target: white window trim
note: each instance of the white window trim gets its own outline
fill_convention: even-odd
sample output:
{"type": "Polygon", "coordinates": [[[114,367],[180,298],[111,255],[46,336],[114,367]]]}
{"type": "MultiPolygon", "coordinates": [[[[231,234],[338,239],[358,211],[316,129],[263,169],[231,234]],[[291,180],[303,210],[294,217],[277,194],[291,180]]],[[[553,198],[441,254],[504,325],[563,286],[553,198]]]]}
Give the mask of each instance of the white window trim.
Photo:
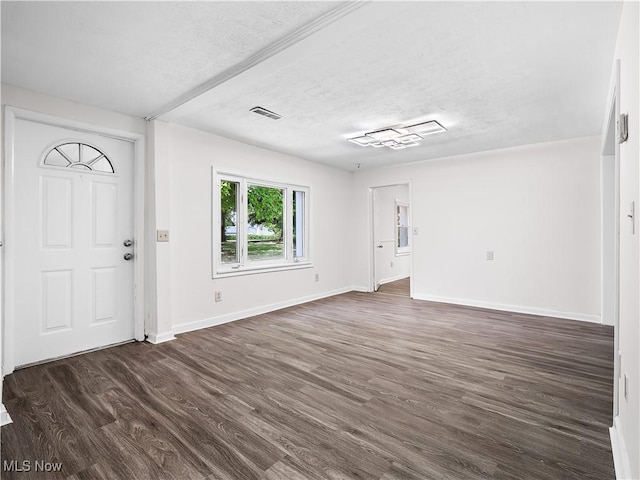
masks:
{"type": "Polygon", "coordinates": [[[218,278],[308,268],[313,267],[310,257],[310,200],[310,187],[225,173],[212,171],[212,278],[218,278]],[[286,220],[283,226],[284,245],[285,255],[283,259],[255,261],[250,261],[248,257],[246,222],[246,206],[248,185],[256,185],[285,190],[285,202],[283,214],[286,220]],[[236,243],[241,249],[239,262],[234,264],[223,264],[221,260],[221,241],[220,234],[222,225],[220,216],[221,204],[220,188],[222,181],[238,182],[240,190],[240,200],[237,208],[236,233],[236,243]],[[294,257],[292,247],[293,217],[289,214],[292,210],[293,191],[304,191],[304,213],[303,238],[305,253],[305,257],[294,257]]]}
{"type": "Polygon", "coordinates": [[[411,237],[409,217],[409,203],[400,201],[397,199],[395,199],[394,206],[394,249],[396,257],[410,255],[411,249],[411,237]],[[407,207],[407,247],[398,247],[398,234],[400,226],[398,222],[398,211],[399,207],[407,207]]]}

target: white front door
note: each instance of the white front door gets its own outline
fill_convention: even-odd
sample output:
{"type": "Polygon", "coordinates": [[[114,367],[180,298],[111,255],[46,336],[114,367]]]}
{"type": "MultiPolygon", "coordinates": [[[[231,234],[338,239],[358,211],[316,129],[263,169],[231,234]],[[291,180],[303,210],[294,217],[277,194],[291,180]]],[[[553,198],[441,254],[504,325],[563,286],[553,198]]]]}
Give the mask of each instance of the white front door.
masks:
{"type": "Polygon", "coordinates": [[[20,366],[129,340],[134,338],[133,281],[133,259],[125,259],[125,254],[133,255],[133,210],[132,199],[134,147],[131,142],[20,119],[15,123],[13,183],[14,208],[12,221],[14,236],[12,277],[14,296],[5,300],[13,303],[12,307],[15,336],[15,365],[20,366]],[[124,246],[129,240],[132,246],[124,246]]]}

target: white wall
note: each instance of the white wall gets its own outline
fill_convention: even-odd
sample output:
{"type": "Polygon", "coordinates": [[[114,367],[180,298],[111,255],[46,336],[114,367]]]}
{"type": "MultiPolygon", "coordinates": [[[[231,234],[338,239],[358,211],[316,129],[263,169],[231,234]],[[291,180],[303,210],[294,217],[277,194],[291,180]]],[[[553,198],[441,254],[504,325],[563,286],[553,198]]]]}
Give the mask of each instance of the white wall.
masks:
{"type": "MultiPolygon", "coordinates": [[[[162,246],[169,249],[169,269],[162,271],[158,263],[158,295],[164,297],[171,310],[171,328],[177,333],[234,319],[309,299],[350,290],[351,247],[349,234],[352,230],[350,214],[351,194],[351,173],[305,161],[301,159],[255,147],[204,132],[154,121],[156,135],[163,144],[161,151],[156,151],[156,162],[170,165],[170,183],[156,185],[156,216],[170,232],[170,242],[162,246]],[[212,219],[212,169],[216,172],[230,173],[310,187],[311,258],[315,268],[212,279],[211,223],[212,219]],[[222,302],[214,303],[214,291],[222,291],[222,302]],[[317,272],[320,281],[314,281],[317,272]]],[[[158,335],[166,333],[159,329],[158,335]]]]}
{"type": "MultiPolygon", "coordinates": [[[[418,298],[599,321],[600,315],[600,268],[599,137],[592,137],[567,141],[519,147],[356,173],[354,183],[356,197],[353,228],[360,245],[365,245],[367,192],[368,186],[412,180],[412,222],[420,234],[413,237],[413,294],[418,298]],[[486,251],[494,251],[494,261],[486,261],[486,251]]],[[[354,285],[366,286],[369,275],[366,250],[356,250],[354,285]]]]}
{"type": "Polygon", "coordinates": [[[638,2],[624,2],[620,28],[614,59],[620,61],[620,113],[628,113],[630,131],[628,141],[619,146],[620,162],[620,305],[619,332],[621,361],[620,368],[622,375],[627,374],[629,381],[628,399],[623,394],[623,382],[619,381],[619,415],[612,430],[612,443],[618,478],[640,478],[640,330],[639,326],[640,304],[639,288],[640,260],[639,250],[640,244],[639,224],[636,217],[636,234],[632,233],[630,222],[627,218],[630,203],[635,202],[637,213],[640,209],[640,176],[639,159],[640,123],[639,92],[640,85],[639,66],[640,58],[639,35],[640,11],[638,2]]]}
{"type": "Polygon", "coordinates": [[[145,219],[145,223],[147,253],[149,261],[146,266],[146,302],[145,331],[149,342],[158,343],[174,339],[172,327],[171,286],[171,243],[156,242],[156,230],[170,230],[171,172],[171,157],[169,149],[169,140],[168,125],[160,122],[150,122],[148,130],[147,147],[148,155],[146,185],[148,215],[145,219]]]}
{"type": "Polygon", "coordinates": [[[86,123],[94,124],[103,127],[135,133],[146,134],[146,123],[143,119],[82,104],[40,94],[16,87],[2,84],[0,92],[2,105],[6,105],[34,111],[86,123]]]}
{"type": "Polygon", "coordinates": [[[372,191],[374,227],[374,243],[376,244],[374,269],[376,282],[382,284],[409,276],[410,272],[410,255],[396,255],[395,251],[396,231],[396,200],[405,203],[409,203],[409,188],[407,184],[375,188],[372,191]],[[377,245],[382,245],[382,248],[377,248],[377,245]]]}

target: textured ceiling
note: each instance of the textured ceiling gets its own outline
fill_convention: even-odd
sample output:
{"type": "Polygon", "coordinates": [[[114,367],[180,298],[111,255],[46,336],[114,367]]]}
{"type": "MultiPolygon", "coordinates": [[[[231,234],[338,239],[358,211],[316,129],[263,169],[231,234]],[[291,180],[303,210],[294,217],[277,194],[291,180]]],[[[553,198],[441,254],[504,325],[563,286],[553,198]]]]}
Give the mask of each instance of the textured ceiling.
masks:
{"type": "Polygon", "coordinates": [[[229,68],[267,44],[311,21],[336,5],[329,2],[149,2],[86,1],[82,2],[32,1],[12,2],[2,1],[2,82],[59,97],[143,117],[153,112],[222,71],[229,68]]]}
{"type": "Polygon", "coordinates": [[[339,4],[309,2],[219,3],[127,3],[2,3],[2,81],[37,91],[140,116],[149,116],[211,79],[210,89],[158,118],[187,125],[260,146],[347,169],[403,163],[518,145],[600,134],[621,6],[620,2],[370,2],[331,18],[319,27],[317,21],[339,4]],[[403,122],[415,123],[435,118],[449,130],[426,138],[421,147],[398,151],[360,147],[344,140],[349,136],[403,122]],[[275,121],[248,112],[257,104],[284,116],[275,121]],[[239,68],[244,60],[257,53],[259,60],[239,68]],[[297,31],[290,42],[273,43],[297,31]]]}

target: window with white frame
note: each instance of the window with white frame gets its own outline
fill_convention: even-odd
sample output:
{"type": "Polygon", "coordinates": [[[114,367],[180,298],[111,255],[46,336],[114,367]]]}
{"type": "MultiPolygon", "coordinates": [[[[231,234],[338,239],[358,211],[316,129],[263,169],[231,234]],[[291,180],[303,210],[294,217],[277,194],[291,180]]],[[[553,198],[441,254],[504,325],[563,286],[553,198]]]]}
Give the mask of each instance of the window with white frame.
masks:
{"type": "Polygon", "coordinates": [[[396,255],[405,255],[410,252],[409,237],[409,205],[406,203],[400,202],[396,200],[395,205],[395,220],[396,232],[395,251],[396,255]]]}
{"type": "Polygon", "coordinates": [[[307,265],[309,261],[308,235],[309,217],[309,188],[305,187],[259,180],[229,175],[219,175],[216,182],[217,204],[214,208],[214,235],[214,243],[216,263],[213,271],[219,274],[267,269],[290,268],[307,265]]]}

